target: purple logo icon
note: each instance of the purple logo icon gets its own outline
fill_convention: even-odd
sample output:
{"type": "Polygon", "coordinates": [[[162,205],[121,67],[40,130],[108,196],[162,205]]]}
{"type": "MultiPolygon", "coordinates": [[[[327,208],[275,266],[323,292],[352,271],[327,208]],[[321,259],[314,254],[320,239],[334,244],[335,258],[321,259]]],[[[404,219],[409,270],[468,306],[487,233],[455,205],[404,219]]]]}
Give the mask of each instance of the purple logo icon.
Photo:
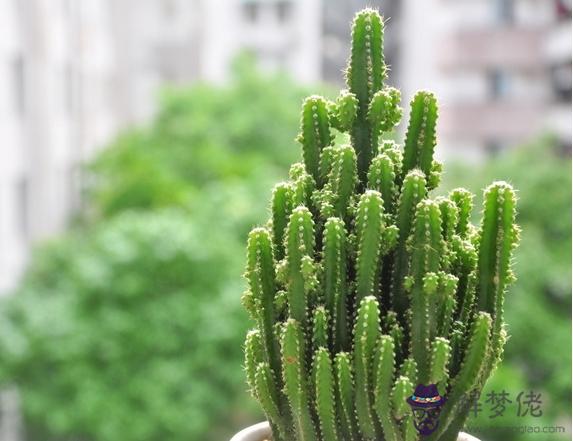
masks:
{"type": "Polygon", "coordinates": [[[439,422],[438,418],[442,407],[445,401],[444,397],[440,396],[436,384],[426,385],[419,384],[416,388],[414,394],[407,398],[407,403],[411,406],[414,417],[414,425],[420,435],[425,436],[429,435],[437,429],[439,422]]]}

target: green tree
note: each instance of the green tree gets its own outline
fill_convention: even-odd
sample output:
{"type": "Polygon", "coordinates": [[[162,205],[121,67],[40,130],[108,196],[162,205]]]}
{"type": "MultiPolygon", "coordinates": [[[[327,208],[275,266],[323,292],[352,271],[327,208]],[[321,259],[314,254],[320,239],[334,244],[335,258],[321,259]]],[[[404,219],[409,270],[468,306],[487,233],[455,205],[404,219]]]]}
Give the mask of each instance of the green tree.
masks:
{"type": "Polygon", "coordinates": [[[226,421],[231,402],[243,389],[239,370],[240,336],[236,333],[245,328],[243,318],[236,307],[239,287],[229,282],[242,253],[229,240],[229,230],[206,236],[202,225],[189,220],[189,215],[173,210],[167,212],[122,214],[85,232],[70,235],[39,250],[21,288],[4,310],[2,351],[9,360],[22,394],[24,411],[32,440],[69,438],[103,440],[196,439],[207,433],[216,418],[226,421]]]}
{"type": "Polygon", "coordinates": [[[243,242],[250,227],[265,212],[270,183],[278,178],[298,152],[294,139],[298,124],[298,108],[305,92],[281,75],[265,77],[250,69],[248,59],[238,61],[232,81],[225,87],[203,84],[167,90],[162,94],[157,117],[147,125],[124,133],[97,157],[88,170],[90,177],[86,210],[73,231],[36,250],[28,273],[16,294],[1,304],[0,352],[5,359],[4,381],[16,384],[20,389],[28,439],[41,441],[71,439],[100,441],[226,439],[234,428],[261,416],[249,404],[241,368],[241,347],[247,320],[239,301],[243,286],[239,278],[244,266],[243,242]]]}

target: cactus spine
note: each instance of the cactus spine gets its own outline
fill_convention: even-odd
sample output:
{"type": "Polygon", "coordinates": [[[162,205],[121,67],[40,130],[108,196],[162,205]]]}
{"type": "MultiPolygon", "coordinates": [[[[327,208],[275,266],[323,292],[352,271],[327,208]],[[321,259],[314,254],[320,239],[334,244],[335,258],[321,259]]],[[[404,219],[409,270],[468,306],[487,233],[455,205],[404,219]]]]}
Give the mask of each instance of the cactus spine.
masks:
{"type": "Polygon", "coordinates": [[[515,224],[516,194],[508,183],[495,182],[485,190],[483,216],[479,228],[470,223],[474,197],[465,189],[455,189],[446,197],[431,197],[431,192],[439,183],[441,166],[433,157],[436,145],[437,101],[432,93],[424,91],[413,96],[403,150],[393,141],[384,140],[401,119],[400,92],[383,84],[386,74],[382,51],[384,22],[375,10],[366,9],[357,14],[352,29],[352,50],[346,77],[348,86],[334,102],[314,95],[303,102],[301,124],[302,162],[292,165],[289,181],[276,185],[272,195],[270,223],[264,228],[256,228],[249,234],[246,277],[250,285],[242,300],[257,326],[246,335],[245,368],[251,392],[261,404],[271,424],[275,441],[364,441],[368,440],[413,441],[418,439],[407,400],[417,384],[436,384],[447,399],[440,417],[439,429],[429,437],[431,441],[452,441],[463,426],[468,409],[460,404],[465,394],[480,390],[501,358],[506,335],[503,313],[504,296],[514,277],[510,269],[512,252],[518,241],[519,230],[515,224]],[[334,130],[349,134],[350,144],[334,145],[334,130]]]}

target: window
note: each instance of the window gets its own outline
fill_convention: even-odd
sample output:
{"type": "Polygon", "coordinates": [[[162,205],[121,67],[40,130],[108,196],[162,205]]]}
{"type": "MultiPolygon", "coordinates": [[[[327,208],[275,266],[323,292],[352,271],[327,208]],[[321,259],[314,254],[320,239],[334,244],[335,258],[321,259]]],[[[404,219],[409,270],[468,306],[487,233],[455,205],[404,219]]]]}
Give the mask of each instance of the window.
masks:
{"type": "Polygon", "coordinates": [[[491,139],[487,141],[486,140],[485,149],[486,151],[489,156],[494,157],[498,155],[503,149],[503,145],[501,141],[496,139],[491,139]]]}
{"type": "Polygon", "coordinates": [[[493,69],[488,75],[489,89],[490,97],[495,100],[501,99],[506,97],[510,94],[511,88],[511,79],[508,73],[497,69],[493,69]]]}
{"type": "Polygon", "coordinates": [[[556,15],[559,21],[566,21],[571,20],[572,13],[571,0],[554,0],[555,10],[556,15]]]}
{"type": "Polygon", "coordinates": [[[245,17],[247,21],[251,23],[255,23],[258,19],[259,12],[260,6],[259,4],[253,1],[249,1],[243,5],[243,12],[245,17]]]}
{"type": "Polygon", "coordinates": [[[495,10],[494,10],[496,21],[501,24],[509,24],[513,23],[514,19],[514,0],[494,0],[494,6],[495,10]]]}
{"type": "Polygon", "coordinates": [[[290,18],[292,10],[292,4],[290,1],[282,0],[277,2],[276,6],[277,10],[278,19],[280,23],[286,23],[290,18]]]}
{"type": "Polygon", "coordinates": [[[13,62],[13,90],[14,110],[16,114],[23,116],[25,112],[26,108],[25,78],[25,66],[24,57],[21,55],[17,55],[13,62]]]}
{"type": "Polygon", "coordinates": [[[553,66],[550,68],[551,78],[551,85],[555,96],[559,102],[566,103],[571,102],[572,86],[572,79],[571,77],[572,73],[571,62],[566,62],[553,66]]]}
{"type": "Polygon", "coordinates": [[[570,158],[572,154],[572,147],[571,138],[568,137],[567,139],[563,139],[556,141],[557,143],[557,150],[559,154],[560,155],[564,157],[570,158]]]}

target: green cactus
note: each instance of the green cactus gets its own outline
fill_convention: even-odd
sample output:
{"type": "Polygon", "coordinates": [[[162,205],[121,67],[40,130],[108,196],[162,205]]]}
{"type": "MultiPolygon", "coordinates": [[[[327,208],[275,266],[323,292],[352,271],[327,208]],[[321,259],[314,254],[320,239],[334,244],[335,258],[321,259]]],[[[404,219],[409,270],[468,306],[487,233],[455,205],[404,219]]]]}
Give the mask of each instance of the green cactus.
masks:
{"type": "Polygon", "coordinates": [[[436,384],[447,400],[440,415],[439,429],[428,438],[432,441],[453,441],[466,420],[468,409],[462,403],[466,394],[480,391],[501,357],[506,336],[503,314],[504,295],[513,279],[511,256],[520,232],[515,224],[516,195],[507,183],[495,182],[484,191],[483,219],[479,228],[470,223],[474,195],[463,189],[453,190],[446,198],[429,195],[439,182],[441,166],[433,157],[436,145],[437,101],[431,92],[419,92],[413,98],[403,150],[388,137],[401,118],[400,92],[383,84],[387,72],[382,54],[384,22],[377,12],[367,8],[356,15],[352,30],[352,51],[346,76],[349,87],[333,102],[315,95],[304,101],[301,120],[302,162],[292,165],[288,181],[277,185],[272,193],[271,218],[266,227],[255,228],[249,236],[246,277],[250,285],[242,300],[257,326],[248,333],[245,346],[245,369],[251,393],[259,401],[271,424],[274,441],[413,441],[419,439],[407,401],[417,384],[436,384]],[[349,134],[350,144],[335,145],[335,131],[349,134]]]}

